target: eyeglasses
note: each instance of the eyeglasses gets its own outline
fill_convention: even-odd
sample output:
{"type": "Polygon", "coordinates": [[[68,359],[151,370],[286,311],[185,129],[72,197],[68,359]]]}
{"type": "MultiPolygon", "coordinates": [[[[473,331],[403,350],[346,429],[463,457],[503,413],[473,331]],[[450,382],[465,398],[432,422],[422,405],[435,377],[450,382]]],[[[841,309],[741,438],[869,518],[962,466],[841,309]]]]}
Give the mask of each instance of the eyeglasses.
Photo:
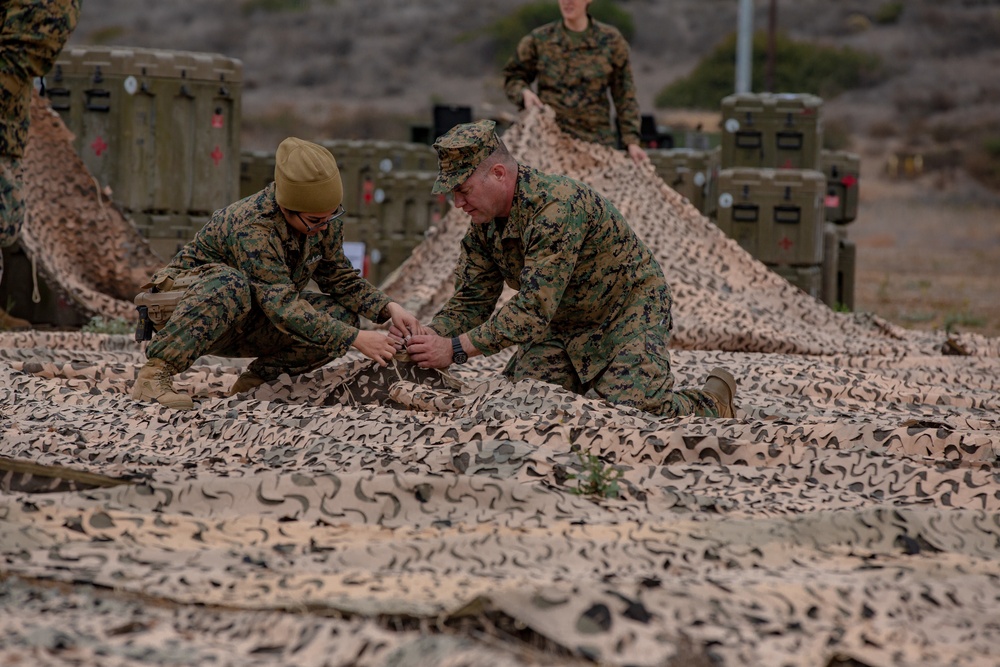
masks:
{"type": "Polygon", "coordinates": [[[294,212],[294,214],[303,224],[306,228],[307,234],[324,228],[337,219],[343,216],[346,212],[344,206],[341,204],[333,213],[330,217],[322,221],[312,225],[304,218],[300,212],[294,212]]]}

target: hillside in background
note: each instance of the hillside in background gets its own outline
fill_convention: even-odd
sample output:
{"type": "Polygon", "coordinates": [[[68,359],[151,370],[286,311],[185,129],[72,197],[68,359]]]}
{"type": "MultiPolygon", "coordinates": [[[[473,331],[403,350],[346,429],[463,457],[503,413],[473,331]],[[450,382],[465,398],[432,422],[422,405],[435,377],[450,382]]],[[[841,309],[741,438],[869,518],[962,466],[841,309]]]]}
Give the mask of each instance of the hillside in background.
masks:
{"type": "MultiPolygon", "coordinates": [[[[415,3],[398,0],[174,0],[168,3],[149,0],[87,0],[72,45],[104,44],[214,52],[243,60],[245,67],[244,105],[249,148],[272,148],[284,132],[304,123],[316,131],[360,138],[406,138],[406,122],[426,123],[434,103],[472,105],[481,116],[514,111],[503,95],[491,25],[526,4],[526,0],[499,0],[489,3],[430,0],[415,3]]],[[[877,54],[884,61],[886,78],[877,86],[847,93],[827,101],[826,118],[833,131],[901,146],[950,143],[970,134],[1000,136],[1000,115],[994,110],[1000,97],[1000,2],[993,0],[908,0],[905,4],[885,1],[778,0],[778,28],[790,38],[877,54]]],[[[737,0],[624,0],[618,4],[634,17],[633,63],[642,111],[669,120],[670,115],[652,105],[658,91],[690,73],[699,61],[736,29],[737,0]]],[[[768,2],[757,1],[755,28],[766,31],[768,2]]]]}

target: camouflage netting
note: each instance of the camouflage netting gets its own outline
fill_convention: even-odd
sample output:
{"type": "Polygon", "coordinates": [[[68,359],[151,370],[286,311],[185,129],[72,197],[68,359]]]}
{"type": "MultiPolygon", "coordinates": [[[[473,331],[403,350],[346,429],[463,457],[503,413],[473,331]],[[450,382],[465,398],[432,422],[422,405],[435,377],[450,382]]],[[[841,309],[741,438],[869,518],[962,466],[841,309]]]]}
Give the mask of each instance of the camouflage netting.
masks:
{"type": "Polygon", "coordinates": [[[28,145],[22,164],[23,192],[28,213],[20,240],[21,246],[34,263],[38,276],[60,292],[83,313],[111,318],[132,318],[135,312],[131,300],[151,273],[162,264],[136,229],[113,204],[108,192],[102,191],[72,147],[72,136],[48,101],[35,93],[32,102],[28,145]]]}
{"type": "MultiPolygon", "coordinates": [[[[195,411],[181,412],[132,402],[127,391],[145,357],[128,337],[75,333],[0,334],[0,485],[0,544],[4,658],[26,664],[132,665],[136,664],[569,665],[592,661],[614,665],[979,665],[1000,663],[1000,477],[999,358],[997,340],[958,336],[941,352],[944,334],[907,332],[872,317],[834,313],[773,277],[656,178],[612,152],[563,137],[545,114],[534,113],[505,137],[522,161],[589,180],[614,199],[658,255],[677,295],[675,368],[679,384],[700,384],[712,366],[727,366],[741,382],[736,419],[662,419],[530,381],[511,383],[497,376],[507,353],[441,374],[400,363],[381,370],[356,354],[302,377],[280,379],[239,397],[224,396],[246,361],[204,358],[175,383],[197,397],[195,411]]],[[[464,216],[453,212],[387,286],[425,319],[444,301],[464,216]]]]}

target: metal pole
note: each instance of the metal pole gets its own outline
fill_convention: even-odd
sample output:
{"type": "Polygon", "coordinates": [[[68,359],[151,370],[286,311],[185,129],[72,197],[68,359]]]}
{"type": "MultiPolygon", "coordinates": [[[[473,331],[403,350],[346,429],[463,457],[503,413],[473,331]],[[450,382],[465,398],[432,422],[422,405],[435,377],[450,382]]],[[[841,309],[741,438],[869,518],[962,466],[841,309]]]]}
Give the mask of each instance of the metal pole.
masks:
{"type": "Polygon", "coordinates": [[[739,5],[736,62],[735,93],[741,93],[751,92],[752,48],[753,36],[753,0],[740,0],[739,5]]]}
{"type": "Polygon", "coordinates": [[[765,81],[765,87],[767,92],[775,92],[776,45],[777,19],[777,0],[770,0],[768,28],[768,46],[767,63],[765,81]]]}

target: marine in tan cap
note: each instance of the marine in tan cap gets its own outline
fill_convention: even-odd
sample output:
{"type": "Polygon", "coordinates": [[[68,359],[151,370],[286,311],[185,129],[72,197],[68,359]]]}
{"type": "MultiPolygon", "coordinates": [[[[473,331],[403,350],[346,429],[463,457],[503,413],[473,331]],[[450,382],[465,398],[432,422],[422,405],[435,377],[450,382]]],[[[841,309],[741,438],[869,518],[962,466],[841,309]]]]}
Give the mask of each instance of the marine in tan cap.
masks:
{"type": "Polygon", "coordinates": [[[192,398],[173,389],[172,376],[188,369],[201,355],[255,358],[231,389],[231,394],[249,390],[282,374],[300,374],[319,367],[345,354],[351,346],[384,367],[396,352],[396,345],[384,333],[360,329],[360,315],[379,323],[391,320],[396,330],[408,333],[420,327],[416,318],[360,276],[343,253],[343,186],[334,155],[319,145],[290,136],[276,149],[275,181],[261,191],[215,212],[211,219],[166,267],[155,273],[147,287],[152,293],[137,296],[137,304],[174,296],[173,314],[158,326],[147,348],[148,362],[142,368],[132,391],[134,400],[154,401],[172,408],[192,409],[192,398]],[[304,291],[310,280],[316,281],[321,292],[304,291]]]}
{"type": "Polygon", "coordinates": [[[547,174],[516,162],[498,137],[492,120],[456,126],[434,144],[439,156],[439,174],[433,190],[452,194],[455,206],[469,214],[473,223],[462,241],[461,258],[456,270],[455,294],[425,328],[412,335],[390,330],[404,340],[409,357],[423,367],[443,368],[481,354],[491,355],[514,345],[519,346],[503,373],[513,381],[532,377],[582,394],[592,390],[612,403],[632,406],[662,416],[734,417],[735,380],[725,369],[712,370],[704,387],[675,389],[668,348],[671,331],[671,292],[657,261],[612,203],[587,185],[563,176],[547,174]],[[493,314],[505,284],[517,289],[517,294],[493,314]]]}

